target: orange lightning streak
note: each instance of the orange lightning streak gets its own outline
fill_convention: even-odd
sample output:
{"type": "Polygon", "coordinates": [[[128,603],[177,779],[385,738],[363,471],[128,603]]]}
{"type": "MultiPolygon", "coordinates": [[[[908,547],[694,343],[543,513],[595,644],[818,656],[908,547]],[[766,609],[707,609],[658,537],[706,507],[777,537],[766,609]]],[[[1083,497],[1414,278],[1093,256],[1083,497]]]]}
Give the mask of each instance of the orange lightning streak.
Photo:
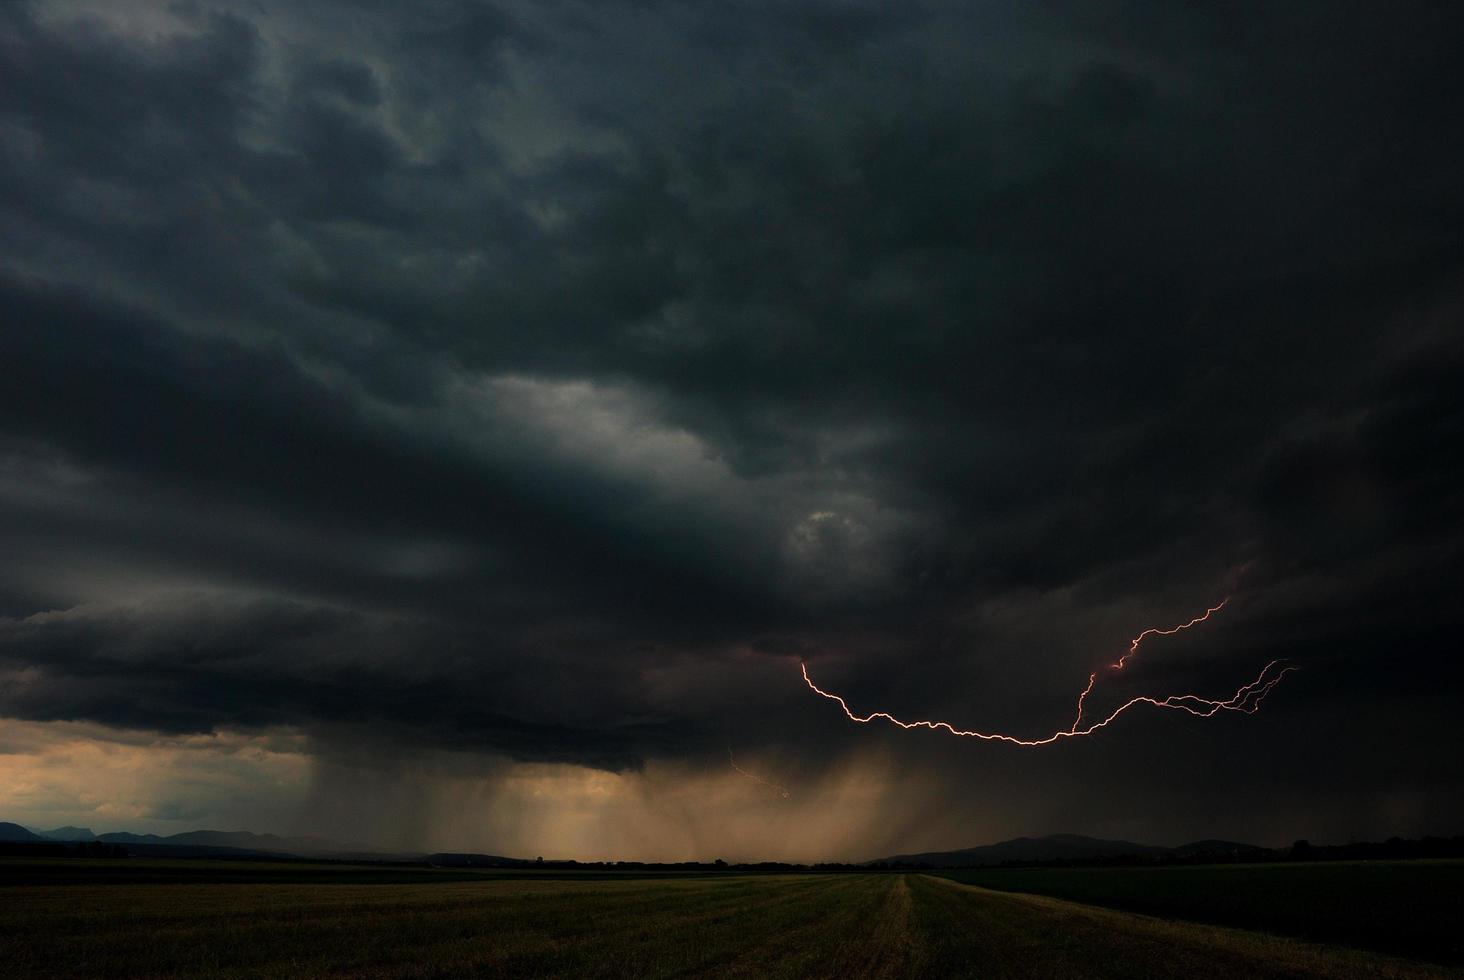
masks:
{"type": "MultiPolygon", "coordinates": [[[[1095,686],[1097,673],[1090,674],[1089,683],[1078,699],[1078,717],[1068,730],[1059,730],[1041,738],[1025,739],[1009,734],[958,729],[948,722],[923,720],[906,722],[886,712],[876,711],[862,716],[855,713],[842,696],[820,689],[810,677],[806,661],[800,664],[804,681],[811,690],[823,697],[837,702],[850,720],[861,723],[882,719],[904,729],[924,728],[945,731],[953,735],[1029,747],[1048,745],[1065,738],[1087,736],[1107,726],[1132,707],[1142,704],[1183,711],[1198,717],[1209,718],[1225,710],[1251,714],[1257,711],[1266,697],[1283,678],[1298,669],[1290,666],[1276,667],[1281,661],[1275,660],[1267,664],[1253,681],[1241,687],[1231,697],[1221,700],[1205,698],[1195,694],[1172,695],[1162,698],[1141,696],[1130,699],[1101,720],[1081,728],[1084,702],[1095,686]]],[[[1148,629],[1132,641],[1128,654],[1109,668],[1121,669],[1124,660],[1133,654],[1142,640],[1148,635],[1168,635],[1202,622],[1225,605],[1228,599],[1189,623],[1169,630],[1148,629]]]]}
{"type": "Polygon", "coordinates": [[[1096,681],[1097,673],[1093,672],[1090,676],[1087,686],[1079,696],[1077,704],[1077,715],[1069,732],[1075,733],[1082,721],[1084,710],[1084,706],[1086,698],[1092,691],[1096,681]]]}
{"type": "Polygon", "coordinates": [[[1144,631],[1136,637],[1132,639],[1128,651],[1115,662],[1109,666],[1117,671],[1123,669],[1128,659],[1135,655],[1141,642],[1147,637],[1152,635],[1167,636],[1183,631],[1208,620],[1212,615],[1225,607],[1230,600],[1229,595],[1218,604],[1208,609],[1201,615],[1185,623],[1166,630],[1151,628],[1144,631]]]}
{"type": "MultiPolygon", "coordinates": [[[[1136,654],[1143,640],[1149,636],[1166,636],[1173,635],[1208,620],[1211,616],[1225,607],[1232,597],[1227,596],[1215,606],[1209,608],[1202,614],[1183,624],[1167,629],[1150,628],[1145,630],[1131,640],[1128,650],[1115,662],[1108,665],[1110,670],[1123,670],[1128,660],[1136,654]]],[[[1097,673],[1091,674],[1087,687],[1078,698],[1077,715],[1072,727],[1074,733],[1082,721],[1085,701],[1095,685],[1097,673]]]]}
{"type": "Polygon", "coordinates": [[[791,799],[791,793],[787,788],[771,782],[755,774],[744,769],[737,764],[729,746],[728,750],[729,762],[734,770],[745,777],[774,790],[780,794],[783,799],[791,799]]]}
{"type": "Polygon", "coordinates": [[[904,729],[924,728],[946,731],[953,735],[1007,743],[1027,747],[1048,745],[1065,738],[1085,736],[1105,727],[1130,708],[1139,704],[1181,710],[1198,717],[1211,717],[1222,711],[1237,711],[1250,714],[1258,710],[1263,700],[1283,677],[1298,668],[1288,666],[1271,673],[1280,661],[1271,661],[1261,672],[1257,679],[1239,689],[1236,694],[1225,700],[1213,700],[1192,694],[1172,695],[1161,699],[1147,696],[1136,697],[1123,704],[1102,720],[1081,728],[1060,730],[1042,738],[1024,739],[1008,734],[957,729],[948,722],[922,720],[907,722],[881,710],[864,716],[856,715],[841,696],[821,689],[809,677],[806,663],[801,665],[805,682],[815,693],[839,703],[848,717],[855,722],[868,723],[876,719],[884,719],[904,729]]]}

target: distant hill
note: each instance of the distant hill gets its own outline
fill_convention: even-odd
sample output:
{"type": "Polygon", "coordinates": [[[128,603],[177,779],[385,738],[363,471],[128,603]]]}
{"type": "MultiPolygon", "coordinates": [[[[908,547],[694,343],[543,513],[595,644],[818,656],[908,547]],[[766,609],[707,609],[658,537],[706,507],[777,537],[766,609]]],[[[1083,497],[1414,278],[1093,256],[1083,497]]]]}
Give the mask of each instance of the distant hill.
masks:
{"type": "Polygon", "coordinates": [[[303,856],[284,852],[222,846],[143,843],[119,843],[115,845],[121,847],[134,856],[177,858],[206,858],[244,860],[296,860],[303,856]]]}
{"type": "Polygon", "coordinates": [[[1255,845],[1231,841],[1209,839],[1189,843],[1172,849],[1173,855],[1189,858],[1203,856],[1209,856],[1230,858],[1247,854],[1263,852],[1268,849],[1255,845]]]}
{"type": "Polygon", "coordinates": [[[96,836],[90,829],[72,826],[64,826],[48,831],[37,831],[39,836],[48,840],[62,842],[89,842],[97,840],[96,836]]]}
{"type": "Polygon", "coordinates": [[[0,822],[0,842],[42,842],[44,838],[17,824],[5,822],[0,822]]]}
{"type": "Polygon", "coordinates": [[[316,836],[290,837],[241,831],[198,830],[165,836],[124,832],[111,832],[97,835],[89,828],[68,825],[45,831],[34,831],[14,823],[0,821],[0,843],[33,843],[70,844],[95,842],[124,846],[134,853],[168,856],[298,857],[366,860],[418,860],[422,855],[384,852],[365,843],[338,841],[316,836]]]}
{"type": "Polygon", "coordinates": [[[1241,843],[1213,840],[1196,842],[1176,848],[1142,844],[1128,841],[1098,839],[1074,834],[1056,834],[1037,838],[1021,837],[997,843],[958,850],[909,854],[880,859],[885,863],[927,864],[938,867],[977,867],[1019,862],[1087,861],[1129,857],[1158,858],[1166,856],[1187,857],[1203,854],[1229,855],[1263,849],[1241,843]]]}
{"type": "Polygon", "coordinates": [[[102,842],[153,847],[162,846],[197,848],[223,848],[274,854],[283,854],[303,856],[323,856],[347,853],[362,854],[374,852],[370,846],[356,842],[341,842],[319,837],[283,837],[272,834],[257,834],[246,831],[232,831],[197,830],[166,836],[120,832],[102,834],[96,838],[102,842]]]}
{"type": "Polygon", "coordinates": [[[471,853],[460,853],[440,852],[427,855],[424,859],[428,864],[443,867],[515,867],[532,866],[534,862],[524,859],[518,859],[501,856],[471,853]]]}

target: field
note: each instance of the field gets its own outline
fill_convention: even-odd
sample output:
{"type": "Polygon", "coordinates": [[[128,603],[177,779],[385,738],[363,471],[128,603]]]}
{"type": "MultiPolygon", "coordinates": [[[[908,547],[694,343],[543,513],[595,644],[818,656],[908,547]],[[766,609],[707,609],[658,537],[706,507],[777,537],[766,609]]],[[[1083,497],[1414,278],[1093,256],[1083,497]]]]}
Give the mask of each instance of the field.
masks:
{"type": "Polygon", "coordinates": [[[1217,926],[1165,920],[1044,897],[1005,894],[926,875],[678,876],[603,876],[583,879],[321,866],[125,861],[107,863],[11,861],[0,864],[0,957],[6,977],[435,977],[490,976],[663,977],[690,976],[857,977],[1439,976],[1448,968],[1217,926]]]}
{"type": "Polygon", "coordinates": [[[1416,860],[1287,864],[1065,869],[1001,869],[941,872],[947,878],[992,889],[1036,894],[1152,915],[1245,928],[1464,965],[1464,935],[1458,901],[1464,894],[1464,860],[1416,860]]]}

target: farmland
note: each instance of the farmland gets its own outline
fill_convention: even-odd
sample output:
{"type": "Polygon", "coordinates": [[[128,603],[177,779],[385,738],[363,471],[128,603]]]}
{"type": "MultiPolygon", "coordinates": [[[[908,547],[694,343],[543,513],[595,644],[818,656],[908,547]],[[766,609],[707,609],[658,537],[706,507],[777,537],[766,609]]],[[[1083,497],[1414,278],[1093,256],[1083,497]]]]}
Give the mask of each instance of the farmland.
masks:
{"type": "Polygon", "coordinates": [[[1464,964],[1464,936],[1460,930],[1457,902],[1440,899],[1464,894],[1464,860],[1416,860],[1160,867],[994,869],[941,872],[949,878],[991,889],[1035,894],[1146,914],[1250,929],[1464,964]]]}
{"type": "Polygon", "coordinates": [[[436,871],[222,864],[208,873],[210,862],[126,862],[128,874],[74,865],[48,873],[42,862],[0,864],[0,947],[9,977],[220,977],[691,976],[1218,976],[1433,976],[1445,969],[1370,953],[1202,924],[1176,922],[1042,897],[1005,894],[924,875],[858,875],[542,878],[529,874],[486,876],[436,871]]]}

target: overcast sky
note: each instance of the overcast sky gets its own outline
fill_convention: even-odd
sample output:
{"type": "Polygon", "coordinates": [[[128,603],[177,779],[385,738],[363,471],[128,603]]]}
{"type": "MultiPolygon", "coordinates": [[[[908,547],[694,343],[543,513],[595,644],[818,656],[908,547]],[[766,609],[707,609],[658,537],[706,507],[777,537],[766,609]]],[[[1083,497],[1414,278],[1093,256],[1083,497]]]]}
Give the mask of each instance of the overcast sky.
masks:
{"type": "Polygon", "coordinates": [[[930,2],[183,2],[59,1],[0,4],[0,818],[42,828],[305,831],[390,845],[578,857],[847,859],[1062,831],[1172,843],[1210,836],[1272,843],[1464,832],[1460,584],[1464,584],[1464,136],[1461,14],[1438,3],[930,2]],[[1095,735],[1031,749],[852,721],[802,683],[798,663],[856,708],[1035,738],[1066,727],[1090,671],[1102,672],[1088,707],[1101,714],[1137,694],[1227,697],[1277,657],[1296,667],[1256,712],[1201,719],[1140,705],[1095,735]],[[1228,596],[1226,608],[1189,632],[1149,639],[1124,672],[1101,671],[1142,629],[1183,623],[1228,596]]]}

